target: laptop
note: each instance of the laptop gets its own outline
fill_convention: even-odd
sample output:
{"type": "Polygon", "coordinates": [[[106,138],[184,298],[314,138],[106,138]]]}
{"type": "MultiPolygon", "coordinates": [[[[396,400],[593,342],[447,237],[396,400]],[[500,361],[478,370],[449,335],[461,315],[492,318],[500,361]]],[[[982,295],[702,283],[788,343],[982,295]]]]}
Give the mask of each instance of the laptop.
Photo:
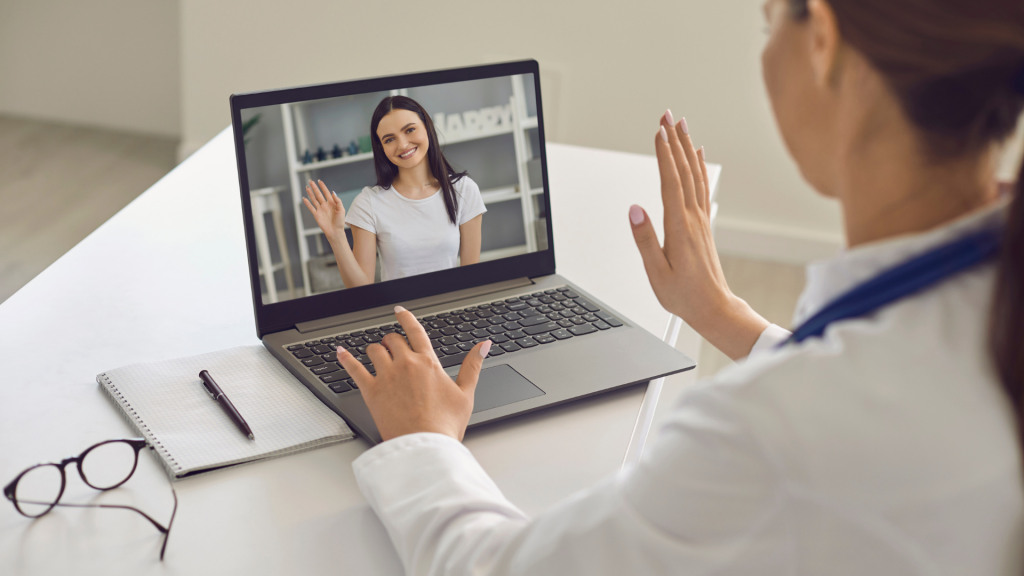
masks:
{"type": "Polygon", "coordinates": [[[538,62],[529,60],[231,95],[230,102],[257,335],[271,353],[315,395],[372,444],[382,441],[357,385],[337,361],[337,348],[346,348],[374,373],[365,348],[392,332],[404,333],[392,314],[397,304],[413,312],[428,334],[439,362],[454,378],[469,349],[486,338],[494,342],[480,372],[470,428],[691,369],[695,362],[557,272],[553,231],[558,214],[552,214],[545,153],[544,123],[538,62]]]}

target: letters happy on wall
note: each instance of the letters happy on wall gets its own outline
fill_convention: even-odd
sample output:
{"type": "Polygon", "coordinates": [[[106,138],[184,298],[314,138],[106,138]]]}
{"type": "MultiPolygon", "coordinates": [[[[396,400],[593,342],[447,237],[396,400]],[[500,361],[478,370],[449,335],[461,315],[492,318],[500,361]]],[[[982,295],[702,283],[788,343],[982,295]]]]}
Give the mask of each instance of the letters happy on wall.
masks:
{"type": "Polygon", "coordinates": [[[450,139],[474,135],[501,129],[511,130],[513,125],[511,105],[508,104],[482,108],[478,110],[447,114],[443,113],[434,113],[433,119],[436,129],[450,139]]]}

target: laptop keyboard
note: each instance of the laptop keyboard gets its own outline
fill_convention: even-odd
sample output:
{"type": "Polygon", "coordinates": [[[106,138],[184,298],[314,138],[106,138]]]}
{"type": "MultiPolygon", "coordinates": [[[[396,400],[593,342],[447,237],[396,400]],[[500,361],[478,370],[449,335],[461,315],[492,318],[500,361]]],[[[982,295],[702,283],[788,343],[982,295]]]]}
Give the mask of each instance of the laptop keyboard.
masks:
{"type": "MultiPolygon", "coordinates": [[[[462,363],[468,353],[477,343],[489,339],[494,343],[487,357],[495,357],[623,326],[622,322],[567,287],[560,287],[416,318],[426,330],[441,365],[446,368],[462,363]]],[[[371,374],[376,372],[366,352],[367,345],[380,342],[387,333],[406,334],[399,323],[392,323],[286,346],[287,350],[338,394],[359,388],[337,361],[336,348],[345,348],[363,364],[371,374]]]]}

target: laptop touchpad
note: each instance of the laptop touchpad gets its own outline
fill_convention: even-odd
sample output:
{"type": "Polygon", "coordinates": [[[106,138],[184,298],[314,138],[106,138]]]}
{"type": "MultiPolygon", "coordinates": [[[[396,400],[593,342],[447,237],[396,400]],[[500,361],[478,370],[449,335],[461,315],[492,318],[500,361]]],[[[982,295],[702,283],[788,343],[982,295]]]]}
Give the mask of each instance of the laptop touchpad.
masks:
{"type": "Polygon", "coordinates": [[[546,393],[521,375],[510,366],[506,364],[483,369],[480,375],[475,394],[473,413],[475,413],[546,394],[546,393]]]}

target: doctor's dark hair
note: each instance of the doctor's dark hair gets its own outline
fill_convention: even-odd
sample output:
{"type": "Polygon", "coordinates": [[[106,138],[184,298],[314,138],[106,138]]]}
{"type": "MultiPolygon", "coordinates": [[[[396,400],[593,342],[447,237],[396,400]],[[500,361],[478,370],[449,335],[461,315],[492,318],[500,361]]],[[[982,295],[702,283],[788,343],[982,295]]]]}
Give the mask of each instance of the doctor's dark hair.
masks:
{"type": "MultiPolygon", "coordinates": [[[[950,158],[982,154],[1012,135],[1024,107],[1024,0],[825,0],[834,12],[842,38],[870,62],[895,94],[908,118],[915,124],[933,161],[939,163],[950,158]]],[[[1018,438],[1024,446],[1024,246],[1024,169],[1022,165],[1007,218],[990,319],[990,345],[996,371],[1017,416],[1018,438]]],[[[794,18],[801,19],[807,16],[808,0],[788,0],[794,18]]]]}
{"type": "Polygon", "coordinates": [[[420,104],[409,97],[399,95],[385,97],[378,105],[372,115],[370,129],[375,171],[377,180],[376,185],[382,188],[390,188],[398,174],[398,167],[389,159],[377,134],[377,129],[382,119],[394,109],[408,110],[417,114],[423,124],[428,136],[428,148],[426,160],[433,176],[439,181],[447,213],[451,222],[457,226],[458,198],[453,185],[468,173],[466,172],[456,172],[444,156],[440,148],[434,125],[430,116],[420,104]]]}

